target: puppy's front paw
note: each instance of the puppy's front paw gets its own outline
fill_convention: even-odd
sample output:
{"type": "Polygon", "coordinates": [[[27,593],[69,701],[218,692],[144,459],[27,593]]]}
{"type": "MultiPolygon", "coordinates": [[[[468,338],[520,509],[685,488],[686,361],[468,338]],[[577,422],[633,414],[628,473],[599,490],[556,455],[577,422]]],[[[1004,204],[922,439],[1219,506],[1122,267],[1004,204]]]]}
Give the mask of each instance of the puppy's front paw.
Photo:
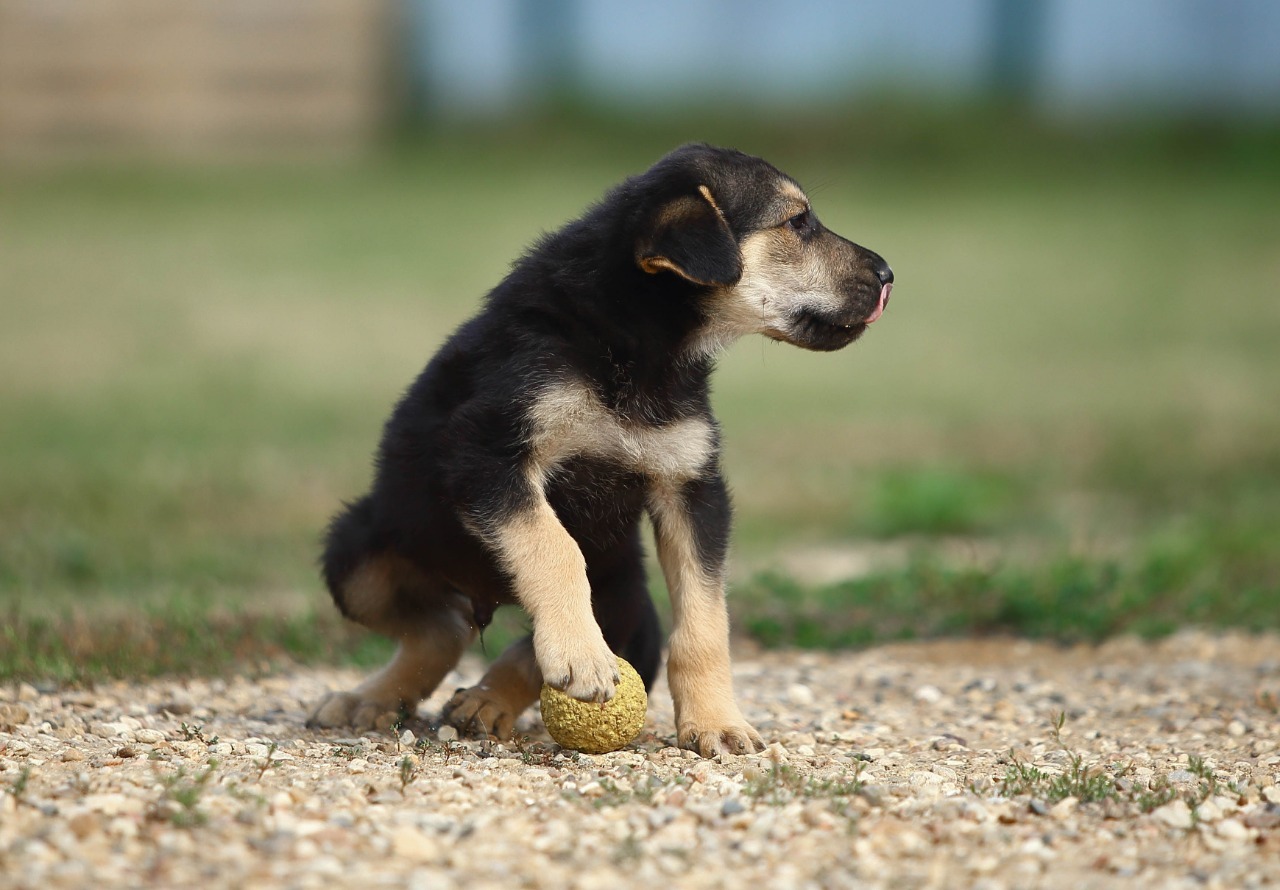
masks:
{"type": "Polygon", "coordinates": [[[516,721],[524,707],[519,708],[494,690],[478,686],[458,689],[443,709],[442,716],[445,721],[465,733],[482,737],[494,736],[502,741],[512,737],[516,721]]]}
{"type": "Polygon", "coordinates": [[[710,758],[722,754],[742,755],[762,751],[765,747],[762,737],[739,714],[727,715],[723,720],[681,721],[677,735],[679,747],[697,752],[704,757],[710,758]]]}
{"type": "Polygon", "coordinates": [[[350,728],[360,732],[389,729],[398,719],[401,709],[400,702],[390,703],[368,699],[356,692],[334,692],[325,697],[314,710],[306,723],[307,728],[350,728]]]}
{"type": "Polygon", "coordinates": [[[611,699],[620,680],[616,655],[610,650],[597,630],[594,639],[581,640],[567,635],[539,634],[535,628],[534,643],[535,655],[545,683],[564,692],[571,697],[582,701],[603,702],[611,699]]]}

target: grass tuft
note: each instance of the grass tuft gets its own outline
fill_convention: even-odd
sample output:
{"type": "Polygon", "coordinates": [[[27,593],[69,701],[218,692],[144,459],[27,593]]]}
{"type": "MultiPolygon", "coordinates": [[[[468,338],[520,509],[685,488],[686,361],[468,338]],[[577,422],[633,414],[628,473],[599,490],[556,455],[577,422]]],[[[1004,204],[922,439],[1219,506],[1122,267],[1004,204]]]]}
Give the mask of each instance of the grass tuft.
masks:
{"type": "Polygon", "coordinates": [[[1144,787],[1122,779],[1128,767],[1118,765],[1109,770],[1099,765],[1086,765],[1083,756],[1066,745],[1061,735],[1066,719],[1065,713],[1059,713],[1051,729],[1051,735],[1055,743],[1067,756],[1068,768],[1060,773],[1049,772],[1027,763],[1011,752],[1010,761],[1000,786],[1000,796],[1011,798],[1030,798],[1051,804],[1072,798],[1083,804],[1111,801],[1142,813],[1148,813],[1177,799],[1183,800],[1191,810],[1194,818],[1198,807],[1221,790],[1215,774],[1203,757],[1189,753],[1187,771],[1196,777],[1195,784],[1174,785],[1167,776],[1156,776],[1144,787]]]}

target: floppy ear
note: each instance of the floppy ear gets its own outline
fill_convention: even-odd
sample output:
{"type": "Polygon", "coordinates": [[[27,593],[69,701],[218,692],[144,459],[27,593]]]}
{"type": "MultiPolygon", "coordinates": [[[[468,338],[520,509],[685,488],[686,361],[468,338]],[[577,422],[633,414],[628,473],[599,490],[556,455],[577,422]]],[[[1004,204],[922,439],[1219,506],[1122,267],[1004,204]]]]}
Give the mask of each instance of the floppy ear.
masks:
{"type": "Polygon", "coordinates": [[[742,275],[742,260],[736,243],[725,219],[706,186],[699,186],[699,196],[680,196],[660,208],[650,223],[648,230],[637,243],[636,263],[646,272],[654,274],[669,270],[695,284],[708,286],[735,284],[742,275]]]}

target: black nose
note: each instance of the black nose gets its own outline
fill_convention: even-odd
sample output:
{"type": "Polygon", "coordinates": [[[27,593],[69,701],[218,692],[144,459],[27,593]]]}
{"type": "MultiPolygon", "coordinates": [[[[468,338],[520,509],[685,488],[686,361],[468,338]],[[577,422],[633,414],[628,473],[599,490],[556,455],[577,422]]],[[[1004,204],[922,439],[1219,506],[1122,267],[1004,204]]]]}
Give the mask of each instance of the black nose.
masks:
{"type": "Polygon", "coordinates": [[[876,273],[882,285],[892,284],[894,280],[893,270],[886,264],[882,260],[880,266],[876,269],[876,273]]]}

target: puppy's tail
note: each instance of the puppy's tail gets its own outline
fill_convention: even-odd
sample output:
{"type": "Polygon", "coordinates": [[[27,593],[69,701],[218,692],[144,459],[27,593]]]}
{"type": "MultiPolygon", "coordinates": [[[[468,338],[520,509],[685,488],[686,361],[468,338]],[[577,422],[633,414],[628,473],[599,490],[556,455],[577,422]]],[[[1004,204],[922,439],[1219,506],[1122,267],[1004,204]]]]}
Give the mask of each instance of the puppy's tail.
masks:
{"type": "Polygon", "coordinates": [[[370,497],[366,496],[348,505],[332,519],[327,529],[321,563],[322,576],[337,607],[345,617],[359,621],[363,616],[353,615],[347,595],[351,578],[376,550],[372,503],[370,497]]]}

